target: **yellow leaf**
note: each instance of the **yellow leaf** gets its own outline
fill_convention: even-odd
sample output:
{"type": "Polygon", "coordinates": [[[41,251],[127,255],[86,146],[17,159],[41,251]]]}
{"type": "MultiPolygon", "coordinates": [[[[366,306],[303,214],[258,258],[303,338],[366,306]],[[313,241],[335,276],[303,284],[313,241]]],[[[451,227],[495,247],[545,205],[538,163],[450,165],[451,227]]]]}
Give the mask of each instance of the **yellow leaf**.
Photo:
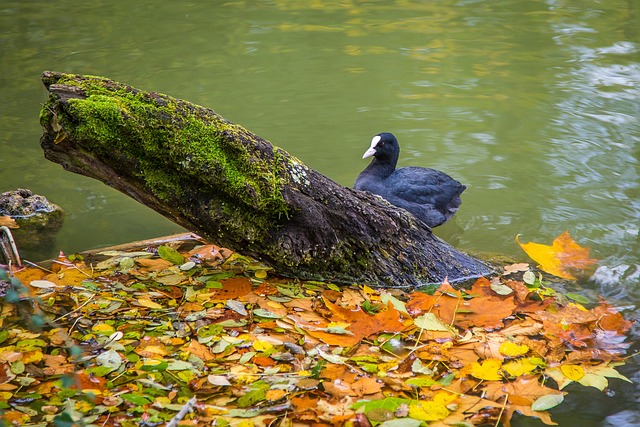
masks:
{"type": "Polygon", "coordinates": [[[533,363],[528,359],[520,359],[503,364],[502,369],[506,372],[513,377],[518,377],[529,373],[536,369],[537,365],[533,363]]]}
{"type": "Polygon", "coordinates": [[[479,379],[492,381],[493,380],[501,380],[502,376],[500,375],[499,370],[501,367],[501,361],[498,359],[491,358],[484,360],[481,365],[477,362],[472,363],[472,369],[471,374],[475,377],[479,379]]]}
{"type": "Polygon", "coordinates": [[[514,343],[510,341],[506,341],[501,344],[499,348],[499,352],[504,355],[510,357],[516,357],[521,356],[525,354],[529,351],[529,347],[525,345],[521,345],[514,343]]]}
{"type": "Polygon", "coordinates": [[[435,403],[439,403],[446,406],[459,397],[457,394],[451,393],[444,391],[439,391],[434,395],[433,400],[435,403]]]}
{"type": "MultiPolygon", "coordinates": [[[[158,346],[152,345],[148,345],[141,349],[140,348],[136,349],[136,350],[140,349],[141,354],[143,350],[145,355],[148,357],[159,356],[163,356],[167,355],[167,351],[165,348],[158,346]]],[[[140,354],[137,350],[136,353],[140,354]]]]}
{"type": "Polygon", "coordinates": [[[43,353],[39,350],[35,350],[33,351],[25,352],[23,355],[22,359],[21,359],[23,363],[27,364],[34,363],[39,363],[43,358],[43,353]]]}
{"type": "Polygon", "coordinates": [[[266,341],[262,340],[257,340],[252,343],[254,349],[259,352],[263,352],[272,348],[272,344],[266,341]]]}
{"type": "Polygon", "coordinates": [[[443,404],[432,401],[420,401],[415,404],[411,404],[409,407],[409,417],[417,420],[428,421],[432,421],[444,419],[449,415],[449,412],[443,404]]]}
{"type": "Polygon", "coordinates": [[[154,309],[161,309],[164,307],[163,306],[147,298],[138,298],[137,300],[138,304],[144,307],[154,309]]]}
{"type": "Polygon", "coordinates": [[[115,328],[111,325],[104,323],[98,323],[92,326],[92,332],[102,335],[109,335],[115,332],[115,328]]]}
{"type": "Polygon", "coordinates": [[[580,246],[572,239],[567,231],[565,231],[553,241],[551,246],[531,242],[524,244],[519,242],[518,236],[516,236],[516,241],[528,255],[539,264],[539,268],[548,273],[563,278],[572,280],[576,279],[571,271],[580,270],[584,270],[598,262],[596,259],[589,258],[589,248],[585,248],[580,246]]]}
{"type": "Polygon", "coordinates": [[[581,366],[577,365],[562,365],[560,368],[562,372],[565,376],[573,381],[578,381],[585,375],[584,370],[581,366]]]}

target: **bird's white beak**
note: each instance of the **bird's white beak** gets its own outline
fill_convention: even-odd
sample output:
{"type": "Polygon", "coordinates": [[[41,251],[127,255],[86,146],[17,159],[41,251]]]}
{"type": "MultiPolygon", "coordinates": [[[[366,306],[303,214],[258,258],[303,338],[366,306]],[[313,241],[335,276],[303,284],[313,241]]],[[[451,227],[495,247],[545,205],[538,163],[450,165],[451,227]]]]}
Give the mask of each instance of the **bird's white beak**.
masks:
{"type": "Polygon", "coordinates": [[[377,135],[375,136],[374,136],[371,142],[370,148],[365,152],[362,158],[364,159],[372,156],[375,155],[376,151],[375,147],[376,147],[378,143],[381,139],[381,135],[377,135]]]}
{"type": "Polygon", "coordinates": [[[374,155],[375,155],[376,151],[375,148],[371,147],[365,152],[362,158],[365,159],[374,155]]]}

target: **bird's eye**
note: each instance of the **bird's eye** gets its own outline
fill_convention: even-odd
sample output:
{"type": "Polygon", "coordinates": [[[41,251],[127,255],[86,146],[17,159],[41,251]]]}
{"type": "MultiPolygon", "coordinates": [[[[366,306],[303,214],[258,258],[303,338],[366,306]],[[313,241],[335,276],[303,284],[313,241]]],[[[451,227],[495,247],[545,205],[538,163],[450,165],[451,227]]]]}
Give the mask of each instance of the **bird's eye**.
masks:
{"type": "Polygon", "coordinates": [[[378,147],[383,147],[384,145],[384,141],[383,143],[382,141],[378,143],[377,146],[378,147]]]}

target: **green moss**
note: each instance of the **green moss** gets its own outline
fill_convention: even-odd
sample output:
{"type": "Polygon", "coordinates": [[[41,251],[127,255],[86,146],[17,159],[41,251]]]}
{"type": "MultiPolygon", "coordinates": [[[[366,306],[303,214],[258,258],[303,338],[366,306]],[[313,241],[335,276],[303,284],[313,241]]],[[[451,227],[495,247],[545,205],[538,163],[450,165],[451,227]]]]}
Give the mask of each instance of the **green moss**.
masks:
{"type": "Polygon", "coordinates": [[[120,165],[130,165],[131,173],[142,180],[150,192],[166,203],[185,199],[185,188],[203,187],[216,189],[223,199],[218,206],[231,206],[237,221],[244,221],[243,226],[265,230],[273,225],[273,220],[288,214],[289,208],[282,195],[286,174],[279,170],[281,163],[276,150],[271,153],[254,153],[246,150],[257,137],[241,127],[231,123],[201,107],[163,95],[143,92],[100,77],[63,75],[54,83],[81,87],[87,98],[70,98],[61,110],[53,114],[51,99],[43,109],[40,116],[43,125],[54,120],[77,141],[81,141],[82,148],[120,165]]]}

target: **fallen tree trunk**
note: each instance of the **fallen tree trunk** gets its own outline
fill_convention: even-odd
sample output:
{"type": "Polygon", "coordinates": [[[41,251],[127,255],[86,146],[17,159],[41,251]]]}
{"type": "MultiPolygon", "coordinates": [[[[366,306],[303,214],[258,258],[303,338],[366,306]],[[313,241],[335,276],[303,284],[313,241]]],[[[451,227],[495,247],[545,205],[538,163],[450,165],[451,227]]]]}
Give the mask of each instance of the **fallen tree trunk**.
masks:
{"type": "Polygon", "coordinates": [[[341,186],[260,137],[226,120],[210,109],[154,92],[146,92],[100,77],[45,72],[42,80],[50,94],[39,118],[44,129],[41,144],[47,159],[59,163],[67,170],[97,179],[132,197],[178,224],[219,244],[267,263],[280,274],[306,279],[329,280],[341,283],[363,283],[393,287],[404,287],[487,274],[490,270],[484,263],[458,251],[435,236],[428,227],[408,213],[389,204],[376,196],[341,186]]]}

